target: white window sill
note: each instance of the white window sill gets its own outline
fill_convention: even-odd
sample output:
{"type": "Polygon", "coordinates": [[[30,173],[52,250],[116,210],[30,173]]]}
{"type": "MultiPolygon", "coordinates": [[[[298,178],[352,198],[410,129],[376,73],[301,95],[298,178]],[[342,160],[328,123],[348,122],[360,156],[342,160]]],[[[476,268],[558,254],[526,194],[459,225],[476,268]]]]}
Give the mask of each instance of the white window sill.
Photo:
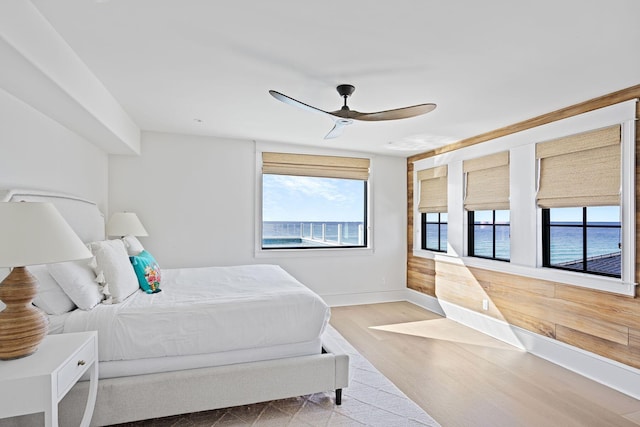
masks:
{"type": "Polygon", "coordinates": [[[284,258],[307,257],[331,257],[354,256],[364,256],[373,255],[374,251],[373,248],[344,248],[334,247],[336,248],[308,249],[261,249],[256,249],[254,254],[256,258],[284,258]]]}
{"type": "Polygon", "coordinates": [[[472,257],[459,257],[455,255],[424,250],[414,249],[413,255],[417,257],[432,259],[437,261],[477,268],[493,271],[539,279],[569,285],[628,296],[635,297],[635,288],[637,284],[624,282],[620,279],[576,272],[570,272],[550,268],[534,267],[515,265],[509,262],[489,260],[472,257]]]}

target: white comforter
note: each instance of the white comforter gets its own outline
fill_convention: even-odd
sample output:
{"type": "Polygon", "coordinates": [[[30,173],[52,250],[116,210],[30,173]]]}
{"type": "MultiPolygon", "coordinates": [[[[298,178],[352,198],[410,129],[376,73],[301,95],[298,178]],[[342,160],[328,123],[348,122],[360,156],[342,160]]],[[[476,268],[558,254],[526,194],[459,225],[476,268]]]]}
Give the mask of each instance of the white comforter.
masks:
{"type": "Polygon", "coordinates": [[[149,295],[140,290],[120,304],[100,305],[90,311],[76,310],[66,319],[63,332],[98,330],[100,361],[122,360],[195,354],[202,354],[303,342],[317,339],[323,332],[330,315],[330,309],[319,297],[278,266],[272,265],[255,265],[250,266],[162,269],[161,292],[149,295]]]}

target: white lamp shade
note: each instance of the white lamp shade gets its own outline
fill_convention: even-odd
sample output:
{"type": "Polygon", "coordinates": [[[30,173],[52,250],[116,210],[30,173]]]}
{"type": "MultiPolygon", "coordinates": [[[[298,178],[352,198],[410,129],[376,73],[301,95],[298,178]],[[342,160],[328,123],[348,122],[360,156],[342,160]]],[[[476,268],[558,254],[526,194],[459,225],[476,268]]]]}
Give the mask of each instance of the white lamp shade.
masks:
{"type": "Polygon", "coordinates": [[[148,236],[147,232],[135,213],[131,212],[117,212],[112,215],[107,224],[106,229],[106,234],[109,236],[148,236]]]}
{"type": "Polygon", "coordinates": [[[54,206],[50,203],[36,202],[0,202],[0,267],[14,267],[67,261],[90,258],[92,254],[54,206]]]}

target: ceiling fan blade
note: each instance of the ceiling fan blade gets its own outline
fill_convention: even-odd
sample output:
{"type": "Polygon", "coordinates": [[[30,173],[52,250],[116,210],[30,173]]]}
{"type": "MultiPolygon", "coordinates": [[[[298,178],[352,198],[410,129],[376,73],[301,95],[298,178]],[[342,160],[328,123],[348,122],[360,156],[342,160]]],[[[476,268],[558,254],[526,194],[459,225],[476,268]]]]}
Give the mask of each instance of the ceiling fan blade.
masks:
{"type": "Polygon", "coordinates": [[[365,121],[377,121],[401,119],[408,118],[428,113],[432,111],[436,108],[436,104],[430,103],[422,104],[402,108],[370,113],[363,113],[352,110],[350,111],[349,118],[365,121]]]}
{"type": "Polygon", "coordinates": [[[370,121],[377,121],[392,120],[408,118],[428,113],[436,108],[436,104],[432,103],[420,104],[402,108],[369,113],[364,113],[349,109],[347,102],[347,98],[354,92],[355,88],[353,85],[343,84],[336,87],[339,94],[344,100],[344,104],[339,110],[333,111],[326,111],[312,106],[297,100],[274,90],[268,90],[273,97],[282,102],[305,110],[332,116],[335,122],[334,126],[324,139],[330,139],[335,138],[342,134],[344,126],[352,124],[353,120],[370,121]]]}
{"type": "Polygon", "coordinates": [[[317,113],[331,114],[327,112],[318,108],[314,107],[292,98],[288,96],[274,90],[269,90],[269,92],[273,97],[282,102],[293,106],[317,113]]]}
{"type": "Polygon", "coordinates": [[[349,119],[339,119],[335,121],[335,125],[334,126],[331,130],[324,138],[325,139],[332,139],[337,137],[341,135],[345,126],[349,125],[353,123],[353,121],[349,119]]]}

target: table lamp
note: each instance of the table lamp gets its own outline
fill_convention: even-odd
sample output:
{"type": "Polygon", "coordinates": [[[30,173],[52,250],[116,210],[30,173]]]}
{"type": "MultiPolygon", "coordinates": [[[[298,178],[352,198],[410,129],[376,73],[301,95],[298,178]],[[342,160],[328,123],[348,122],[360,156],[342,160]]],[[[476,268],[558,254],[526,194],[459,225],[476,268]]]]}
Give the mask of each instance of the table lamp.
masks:
{"type": "Polygon", "coordinates": [[[0,299],[7,307],[0,312],[0,360],[14,359],[27,356],[34,353],[48,331],[48,320],[42,311],[31,304],[32,299],[37,295],[37,279],[30,274],[25,266],[91,258],[91,253],[51,203],[35,202],[0,202],[0,267],[12,267],[11,273],[0,283],[0,299]]]}
{"type": "Polygon", "coordinates": [[[111,215],[106,227],[106,234],[109,236],[118,236],[122,237],[127,235],[134,236],[148,236],[147,232],[135,213],[131,212],[118,212],[111,215]]]}

